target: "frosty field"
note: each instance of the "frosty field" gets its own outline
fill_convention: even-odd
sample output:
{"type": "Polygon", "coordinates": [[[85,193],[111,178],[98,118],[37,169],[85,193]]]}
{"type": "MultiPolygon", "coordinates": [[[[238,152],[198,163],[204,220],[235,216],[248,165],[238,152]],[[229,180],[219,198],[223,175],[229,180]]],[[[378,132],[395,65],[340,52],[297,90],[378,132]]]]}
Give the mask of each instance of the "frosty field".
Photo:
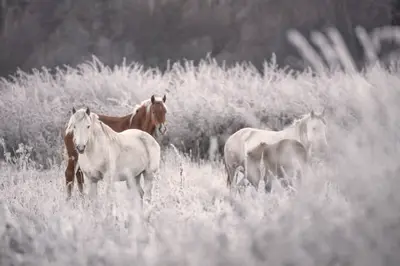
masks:
{"type": "Polygon", "coordinates": [[[360,72],[345,72],[340,70],[315,74],[304,72],[299,74],[287,73],[268,63],[264,76],[247,65],[239,65],[230,69],[220,67],[211,61],[203,61],[199,67],[176,65],[164,74],[154,71],[144,71],[137,65],[108,68],[95,61],[82,64],[79,68],[60,71],[53,77],[45,69],[31,74],[23,73],[12,81],[0,81],[0,132],[4,142],[5,162],[0,165],[0,265],[252,265],[361,265],[399,265],[400,231],[399,157],[400,131],[400,79],[398,66],[385,67],[373,65],[360,72]],[[73,200],[66,202],[64,164],[61,160],[61,142],[60,131],[71,107],[89,106],[93,112],[120,115],[129,112],[133,105],[154,93],[167,93],[169,136],[164,142],[179,144],[181,140],[201,138],[199,133],[216,134],[225,121],[237,119],[255,127],[264,127],[269,124],[263,119],[269,114],[287,113],[296,117],[310,109],[327,108],[329,157],[312,162],[313,174],[306,178],[295,194],[289,195],[274,182],[272,194],[266,195],[261,188],[258,192],[248,187],[243,198],[229,196],[223,164],[219,161],[197,161],[175,152],[168,146],[164,146],[160,180],[155,181],[152,202],[141,210],[134,202],[124,183],[116,184],[118,194],[106,199],[103,184],[99,183],[100,193],[97,203],[79,199],[75,184],[73,200]],[[19,143],[25,143],[14,155],[6,152],[19,143]]]}

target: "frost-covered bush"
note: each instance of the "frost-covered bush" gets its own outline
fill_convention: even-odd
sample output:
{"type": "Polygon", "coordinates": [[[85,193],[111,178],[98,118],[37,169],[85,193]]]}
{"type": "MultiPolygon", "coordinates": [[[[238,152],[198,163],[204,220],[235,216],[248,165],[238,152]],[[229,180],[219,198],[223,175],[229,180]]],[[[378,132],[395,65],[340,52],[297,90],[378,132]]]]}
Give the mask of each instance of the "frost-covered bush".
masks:
{"type": "Polygon", "coordinates": [[[349,123],[349,119],[357,115],[358,110],[363,103],[360,95],[391,89],[398,78],[397,73],[377,67],[360,74],[351,75],[341,72],[318,76],[306,72],[300,75],[288,74],[272,65],[266,65],[265,75],[261,75],[253,68],[241,65],[227,70],[210,61],[205,61],[196,68],[190,64],[176,65],[164,74],[157,71],[143,71],[138,65],[130,66],[121,66],[111,69],[94,60],[81,65],[76,69],[61,70],[53,76],[46,70],[38,71],[31,75],[21,73],[12,81],[3,81],[3,88],[0,92],[0,137],[4,138],[10,150],[20,143],[28,144],[33,147],[34,158],[43,164],[54,157],[61,158],[61,132],[69,117],[72,106],[79,107],[87,105],[95,112],[113,115],[123,115],[129,113],[135,104],[155,94],[167,94],[169,133],[163,144],[172,143],[186,152],[200,144],[204,146],[203,150],[207,149],[207,137],[213,135],[221,136],[221,146],[225,137],[244,126],[282,128],[282,124],[279,118],[282,113],[292,117],[297,116],[311,109],[320,110],[325,107],[334,115],[334,123],[349,123]],[[381,79],[382,73],[387,78],[381,79]]]}

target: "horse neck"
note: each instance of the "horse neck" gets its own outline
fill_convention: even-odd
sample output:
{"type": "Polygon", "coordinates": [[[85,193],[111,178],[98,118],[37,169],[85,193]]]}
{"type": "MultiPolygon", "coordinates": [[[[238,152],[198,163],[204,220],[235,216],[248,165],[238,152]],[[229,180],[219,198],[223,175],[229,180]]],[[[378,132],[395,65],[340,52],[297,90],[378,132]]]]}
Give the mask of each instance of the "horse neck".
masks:
{"type": "Polygon", "coordinates": [[[295,125],[296,129],[296,135],[298,136],[298,140],[304,145],[307,150],[309,150],[310,146],[310,144],[307,137],[307,120],[305,120],[309,118],[304,118],[295,125]]]}
{"type": "Polygon", "coordinates": [[[298,127],[297,125],[291,125],[285,128],[281,131],[282,133],[282,137],[285,138],[296,139],[296,140],[300,138],[299,136],[299,132],[298,127]]]}
{"type": "Polygon", "coordinates": [[[123,131],[130,128],[131,124],[131,120],[132,114],[128,114],[128,115],[120,117],[112,117],[101,115],[99,115],[99,120],[113,129],[114,131],[119,132],[123,131]]]}
{"type": "Polygon", "coordinates": [[[150,111],[148,111],[146,106],[142,106],[134,116],[132,117],[131,122],[131,128],[134,128],[142,130],[152,135],[154,134],[155,128],[156,127],[152,122],[150,111]]]}
{"type": "Polygon", "coordinates": [[[289,126],[282,130],[284,139],[285,138],[294,139],[300,142],[305,146],[308,146],[308,141],[306,137],[306,128],[303,128],[307,125],[303,124],[307,122],[304,120],[300,120],[295,122],[294,123],[294,124],[289,125],[289,126]]]}
{"type": "Polygon", "coordinates": [[[117,138],[116,137],[118,133],[116,132],[104,123],[103,124],[100,120],[99,122],[94,124],[93,126],[93,130],[89,139],[88,144],[88,148],[93,152],[97,152],[110,144],[102,142],[101,140],[105,140],[105,139],[112,144],[118,144],[117,138]]]}

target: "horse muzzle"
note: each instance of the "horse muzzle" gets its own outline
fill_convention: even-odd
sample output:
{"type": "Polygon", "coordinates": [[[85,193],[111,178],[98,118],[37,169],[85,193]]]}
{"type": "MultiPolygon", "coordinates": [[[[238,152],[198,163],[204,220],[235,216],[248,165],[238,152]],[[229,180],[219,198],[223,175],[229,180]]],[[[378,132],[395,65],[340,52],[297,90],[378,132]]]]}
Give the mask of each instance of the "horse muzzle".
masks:
{"type": "Polygon", "coordinates": [[[159,132],[163,135],[167,132],[167,127],[165,123],[161,123],[158,128],[159,132]]]}
{"type": "Polygon", "coordinates": [[[83,154],[85,150],[86,146],[87,145],[76,145],[76,150],[77,150],[79,154],[83,154]]]}

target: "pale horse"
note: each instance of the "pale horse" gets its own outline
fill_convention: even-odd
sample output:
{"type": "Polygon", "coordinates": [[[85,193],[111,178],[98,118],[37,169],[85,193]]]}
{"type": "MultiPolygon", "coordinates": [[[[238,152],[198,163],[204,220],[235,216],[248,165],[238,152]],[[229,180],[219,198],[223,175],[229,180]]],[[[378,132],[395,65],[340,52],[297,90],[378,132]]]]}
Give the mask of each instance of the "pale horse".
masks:
{"type": "Polygon", "coordinates": [[[74,107],[65,133],[73,132],[75,149],[79,152],[78,163],[85,177],[89,180],[90,186],[89,194],[91,198],[97,197],[97,187],[98,181],[103,180],[108,184],[117,181],[125,181],[129,190],[135,185],[142,201],[145,194],[150,201],[153,180],[159,174],[160,160],[160,147],[156,140],[149,134],[144,131],[136,129],[128,129],[118,133],[99,120],[98,115],[90,111],[88,107],[77,110],[77,112],[74,107]],[[145,191],[141,188],[140,179],[143,174],[145,191]]]}
{"type": "MultiPolygon", "coordinates": [[[[308,159],[312,156],[314,152],[323,151],[327,149],[328,145],[326,137],[326,122],[324,116],[325,112],[323,111],[319,115],[313,111],[304,115],[282,130],[276,131],[269,129],[244,128],[239,130],[230,136],[227,140],[224,147],[224,158],[225,168],[227,172],[227,186],[232,190],[237,183],[235,172],[240,167],[244,172],[244,178],[248,180],[257,190],[261,176],[259,165],[261,158],[257,157],[258,161],[250,160],[250,164],[248,161],[249,152],[256,150],[261,146],[265,145],[269,146],[277,143],[285,139],[295,140],[302,144],[306,151],[306,158],[308,159]],[[247,175],[253,175],[249,178],[247,175]]],[[[271,180],[270,175],[264,175],[265,187],[266,192],[271,192],[271,180]]],[[[299,145],[292,143],[291,145],[295,147],[299,145]]],[[[300,151],[297,147],[295,151],[300,151]]],[[[273,146],[269,148],[276,149],[273,146]]],[[[265,168],[266,171],[270,169],[265,168]]]]}

